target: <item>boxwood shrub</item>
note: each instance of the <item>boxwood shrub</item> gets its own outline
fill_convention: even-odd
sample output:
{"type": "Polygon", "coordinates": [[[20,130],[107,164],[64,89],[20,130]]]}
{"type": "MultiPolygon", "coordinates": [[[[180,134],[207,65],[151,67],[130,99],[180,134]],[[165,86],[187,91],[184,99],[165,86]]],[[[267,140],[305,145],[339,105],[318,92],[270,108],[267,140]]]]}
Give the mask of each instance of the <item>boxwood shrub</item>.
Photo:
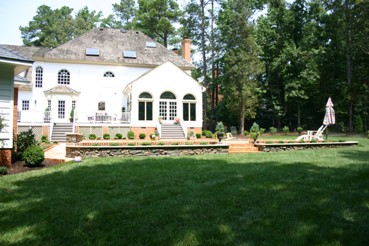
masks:
{"type": "Polygon", "coordinates": [[[39,146],[30,146],[32,147],[28,147],[23,153],[23,160],[24,160],[26,165],[32,166],[36,166],[41,165],[44,159],[44,153],[41,147],[39,146]]]}

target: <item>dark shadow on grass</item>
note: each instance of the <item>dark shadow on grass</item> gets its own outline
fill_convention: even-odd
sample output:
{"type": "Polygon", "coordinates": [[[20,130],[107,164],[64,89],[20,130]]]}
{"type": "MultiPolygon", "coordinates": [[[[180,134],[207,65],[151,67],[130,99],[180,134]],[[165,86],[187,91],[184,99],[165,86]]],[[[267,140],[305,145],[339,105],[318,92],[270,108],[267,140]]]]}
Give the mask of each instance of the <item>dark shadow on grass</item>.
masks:
{"type": "Polygon", "coordinates": [[[1,245],[199,245],[279,245],[304,244],[308,245],[321,244],[364,245],[368,244],[369,226],[369,167],[352,170],[348,168],[325,168],[302,162],[288,165],[271,161],[260,164],[229,163],[223,158],[209,160],[185,157],[180,158],[114,159],[97,159],[90,162],[106,164],[78,164],[67,171],[58,171],[40,176],[30,177],[15,183],[16,189],[2,192],[0,215],[1,231],[3,235],[16,230],[25,233],[18,242],[10,243],[4,240],[4,236],[0,236],[1,245]],[[360,171],[365,172],[367,176],[357,180],[360,171]],[[20,207],[10,207],[22,200],[24,205],[20,207]]]}

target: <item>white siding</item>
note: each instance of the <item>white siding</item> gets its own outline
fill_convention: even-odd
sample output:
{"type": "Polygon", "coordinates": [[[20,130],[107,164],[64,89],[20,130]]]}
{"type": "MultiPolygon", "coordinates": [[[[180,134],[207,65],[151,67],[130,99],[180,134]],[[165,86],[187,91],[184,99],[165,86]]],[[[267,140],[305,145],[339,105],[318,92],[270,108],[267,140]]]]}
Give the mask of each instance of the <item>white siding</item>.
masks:
{"type": "Polygon", "coordinates": [[[0,148],[12,148],[13,144],[13,96],[14,92],[13,75],[13,68],[9,67],[7,69],[4,67],[0,67],[1,76],[0,79],[0,114],[3,119],[3,123],[5,126],[0,133],[0,148]]]}

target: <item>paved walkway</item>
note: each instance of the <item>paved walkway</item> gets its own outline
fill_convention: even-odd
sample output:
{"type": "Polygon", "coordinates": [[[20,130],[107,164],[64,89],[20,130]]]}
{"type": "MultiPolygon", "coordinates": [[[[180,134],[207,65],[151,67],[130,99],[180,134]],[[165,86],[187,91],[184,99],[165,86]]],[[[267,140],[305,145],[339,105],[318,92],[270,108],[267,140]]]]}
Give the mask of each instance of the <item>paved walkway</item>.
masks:
{"type": "Polygon", "coordinates": [[[58,143],[57,145],[51,148],[45,152],[45,159],[52,160],[58,162],[64,162],[74,160],[71,158],[66,158],[66,143],[58,143]]]}

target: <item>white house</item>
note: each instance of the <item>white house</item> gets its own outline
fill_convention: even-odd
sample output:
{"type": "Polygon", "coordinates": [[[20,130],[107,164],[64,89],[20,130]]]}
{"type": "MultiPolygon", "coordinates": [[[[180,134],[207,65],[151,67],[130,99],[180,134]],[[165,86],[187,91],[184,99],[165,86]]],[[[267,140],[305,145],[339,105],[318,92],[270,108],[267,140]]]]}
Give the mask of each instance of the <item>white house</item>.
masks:
{"type": "Polygon", "coordinates": [[[175,119],[180,119],[179,124],[184,138],[188,131],[201,132],[202,122],[202,97],[203,87],[189,75],[194,67],[190,62],[190,40],[183,40],[182,47],[184,58],[167,49],[141,32],[115,29],[97,28],[56,48],[52,49],[18,46],[11,46],[34,60],[32,71],[27,75],[33,82],[29,85],[19,87],[18,110],[19,131],[25,130],[32,126],[36,135],[47,135],[53,140],[59,140],[58,135],[73,131],[82,133],[87,137],[91,132],[101,137],[105,133],[109,133],[112,137],[118,132],[124,134],[129,130],[135,131],[137,137],[140,132],[148,134],[158,130],[164,138],[171,138],[175,136],[165,135],[163,127],[174,124],[175,119]]]}
{"type": "Polygon", "coordinates": [[[17,96],[17,89],[14,88],[14,76],[19,74],[25,70],[26,70],[32,65],[32,61],[22,56],[16,52],[6,47],[0,45],[0,115],[2,123],[2,126],[0,130],[0,165],[11,165],[11,156],[13,145],[13,131],[17,126],[17,122],[14,118],[14,97],[17,96]]]}

